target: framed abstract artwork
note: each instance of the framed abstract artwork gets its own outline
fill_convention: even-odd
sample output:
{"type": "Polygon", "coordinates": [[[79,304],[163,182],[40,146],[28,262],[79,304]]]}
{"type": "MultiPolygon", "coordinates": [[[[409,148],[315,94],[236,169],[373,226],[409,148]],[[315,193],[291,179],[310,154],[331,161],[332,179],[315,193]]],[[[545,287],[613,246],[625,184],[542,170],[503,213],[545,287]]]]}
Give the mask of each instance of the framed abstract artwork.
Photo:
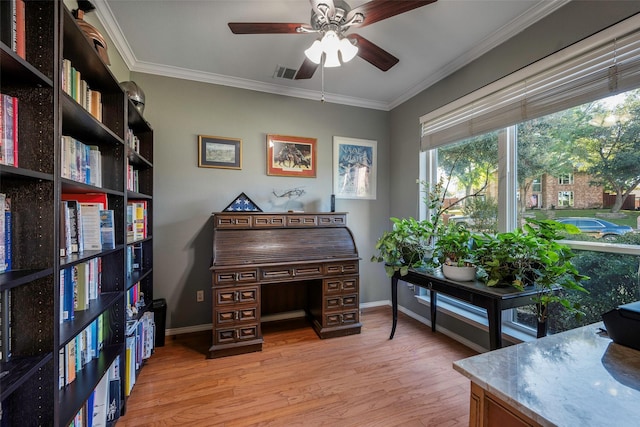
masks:
{"type": "Polygon", "coordinates": [[[377,141],[343,137],[333,136],[333,191],[336,198],[347,199],[365,199],[376,200],[377,166],[377,141]]]}
{"type": "Polygon", "coordinates": [[[242,165],[242,140],[238,139],[212,136],[198,135],[198,167],[235,169],[241,169],[242,165]]]}
{"type": "Polygon", "coordinates": [[[313,138],[279,135],[273,135],[267,135],[267,175],[311,178],[315,178],[317,169],[316,148],[317,139],[313,138]]]}

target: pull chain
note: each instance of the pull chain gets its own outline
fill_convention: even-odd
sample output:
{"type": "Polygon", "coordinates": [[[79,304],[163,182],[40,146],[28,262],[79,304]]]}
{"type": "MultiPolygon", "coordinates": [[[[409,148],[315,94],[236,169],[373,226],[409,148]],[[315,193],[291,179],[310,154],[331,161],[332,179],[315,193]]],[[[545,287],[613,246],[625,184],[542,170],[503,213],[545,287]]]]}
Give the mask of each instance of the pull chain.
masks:
{"type": "Polygon", "coordinates": [[[325,54],[322,54],[321,59],[321,103],[324,103],[325,101],[324,90],[324,70],[325,54]]]}

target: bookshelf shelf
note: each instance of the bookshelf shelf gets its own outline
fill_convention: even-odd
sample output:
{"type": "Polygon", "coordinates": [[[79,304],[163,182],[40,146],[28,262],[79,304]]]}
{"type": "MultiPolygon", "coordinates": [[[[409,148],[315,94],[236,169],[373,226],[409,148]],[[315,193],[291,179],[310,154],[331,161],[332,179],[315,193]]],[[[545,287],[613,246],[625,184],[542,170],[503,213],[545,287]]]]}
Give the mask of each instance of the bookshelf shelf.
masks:
{"type": "Polygon", "coordinates": [[[52,355],[50,353],[42,355],[29,357],[16,357],[5,363],[2,368],[2,372],[7,374],[1,377],[0,384],[0,398],[3,400],[10,395],[23,383],[25,379],[30,377],[35,374],[46,364],[50,362],[52,355]]]}
{"type": "MultiPolygon", "coordinates": [[[[87,411],[99,388],[103,395],[120,402],[116,417],[124,410],[134,377],[128,377],[125,391],[125,373],[138,372],[144,363],[135,355],[133,369],[126,324],[138,321],[133,339],[143,339],[143,328],[151,328],[147,313],[152,309],[153,287],[152,252],[153,130],[130,100],[62,0],[1,0],[0,27],[18,30],[20,22],[13,26],[12,9],[24,7],[24,54],[17,55],[18,45],[0,31],[0,92],[18,106],[16,120],[18,161],[0,165],[0,191],[10,203],[9,229],[10,241],[0,237],[11,253],[11,267],[0,273],[0,367],[0,425],[38,425],[67,426],[87,411]],[[127,243],[128,222],[127,211],[132,199],[144,202],[144,238],[134,243],[127,243]],[[146,296],[137,313],[127,316],[128,291],[135,288],[146,296]],[[79,72],[83,83],[76,85],[72,97],[67,93],[69,65],[79,72]],[[85,216],[91,210],[70,211],[70,203],[93,203],[94,221],[91,226],[85,216]],[[128,165],[133,168],[139,181],[139,191],[127,191],[128,165]],[[139,255],[142,268],[129,274],[127,261],[134,248],[139,255]],[[132,133],[137,138],[138,146],[134,151],[125,143],[125,135],[132,133]],[[73,150],[86,156],[78,162],[71,162],[73,150]],[[89,91],[100,92],[94,104],[90,102],[89,91]],[[88,243],[81,252],[77,244],[88,243]],[[89,173],[99,171],[97,179],[89,173]]],[[[7,259],[4,250],[0,262],[5,265],[7,259]]],[[[106,425],[114,425],[104,412],[106,425]]],[[[152,350],[146,342],[146,358],[152,350]]]]}
{"type": "Polygon", "coordinates": [[[4,44],[0,44],[0,63],[2,63],[2,71],[3,89],[14,87],[53,87],[52,81],[30,64],[20,57],[7,46],[4,44]]]}

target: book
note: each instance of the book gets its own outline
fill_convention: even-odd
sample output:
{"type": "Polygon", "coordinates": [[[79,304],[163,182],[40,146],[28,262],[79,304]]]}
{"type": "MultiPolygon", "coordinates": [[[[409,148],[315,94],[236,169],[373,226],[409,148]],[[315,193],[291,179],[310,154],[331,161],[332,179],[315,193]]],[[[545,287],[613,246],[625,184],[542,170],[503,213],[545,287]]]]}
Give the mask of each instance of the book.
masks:
{"type": "MultiPolygon", "coordinates": [[[[19,128],[18,121],[18,98],[12,98],[13,104],[13,113],[14,111],[13,120],[13,166],[17,167],[19,166],[18,157],[19,153],[18,148],[18,132],[19,128]]],[[[23,0],[18,1],[23,2],[23,0]]]]}
{"type": "Polygon", "coordinates": [[[25,36],[26,29],[25,8],[26,6],[24,0],[15,0],[16,8],[16,25],[15,30],[16,34],[15,38],[16,42],[15,51],[21,58],[26,59],[26,43],[25,36]]]}
{"type": "Polygon", "coordinates": [[[88,146],[89,150],[89,167],[90,171],[89,178],[89,184],[97,187],[102,187],[102,164],[101,154],[98,146],[91,145],[88,146]]]}
{"type": "Polygon", "coordinates": [[[80,210],[80,219],[82,234],[82,251],[97,250],[101,250],[102,248],[100,221],[100,211],[104,209],[102,203],[97,203],[79,202],[80,210]]]}
{"type": "MultiPolygon", "coordinates": [[[[0,215],[0,220],[0,272],[6,271],[6,267],[4,263],[5,258],[6,246],[5,239],[3,238],[5,234],[6,220],[4,215],[0,215]]],[[[5,208],[6,200],[6,194],[0,192],[0,212],[4,212],[5,208]]]]}
{"type": "Polygon", "coordinates": [[[64,269],[64,287],[63,310],[63,321],[69,321],[75,319],[74,302],[73,270],[72,266],[64,269]]]}
{"type": "Polygon", "coordinates": [[[87,263],[81,263],[74,266],[76,283],[75,284],[77,298],[76,303],[74,307],[75,311],[83,311],[89,308],[89,267],[87,263]]]}
{"type": "Polygon", "coordinates": [[[75,380],[76,376],[76,343],[75,339],[71,339],[65,347],[66,363],[65,371],[67,375],[66,382],[67,385],[71,383],[75,380]]]}
{"type": "MultiPolygon", "coordinates": [[[[144,239],[147,237],[147,200],[132,200],[127,202],[131,207],[132,235],[132,241],[136,241],[144,239]]],[[[129,220],[129,211],[127,211],[127,220],[129,220]]],[[[126,231],[129,232],[129,227],[126,231]]]]}
{"type": "Polygon", "coordinates": [[[106,210],[102,209],[104,210],[100,210],[100,230],[102,242],[102,250],[115,249],[115,238],[114,215],[114,210],[106,210]]]}
{"type": "Polygon", "coordinates": [[[65,257],[71,253],[69,245],[70,245],[70,230],[67,218],[66,210],[66,206],[64,201],[60,201],[59,208],[60,215],[59,216],[59,257],[65,257]]]}
{"type": "Polygon", "coordinates": [[[64,212],[66,225],[65,228],[65,233],[67,233],[66,249],[67,255],[80,252],[82,248],[81,241],[81,227],[78,215],[79,205],[77,201],[73,200],[63,201],[65,210],[64,212]]]}
{"type": "Polygon", "coordinates": [[[114,422],[119,418],[121,409],[121,385],[120,371],[120,356],[117,356],[109,369],[109,384],[108,397],[107,418],[107,422],[114,422]]]}
{"type": "Polygon", "coordinates": [[[15,116],[14,105],[15,105],[13,97],[3,94],[0,97],[0,142],[1,146],[0,155],[0,163],[11,166],[15,166],[14,149],[14,132],[15,116]]]}
{"type": "Polygon", "coordinates": [[[12,268],[12,222],[11,201],[11,197],[5,197],[5,207],[4,216],[5,220],[4,229],[4,244],[5,248],[4,253],[4,265],[5,271],[10,271],[12,268]]]}
{"type": "Polygon", "coordinates": [[[92,421],[93,427],[106,427],[107,415],[107,407],[109,388],[109,375],[107,371],[100,380],[94,391],[93,410],[93,414],[92,421]]]}

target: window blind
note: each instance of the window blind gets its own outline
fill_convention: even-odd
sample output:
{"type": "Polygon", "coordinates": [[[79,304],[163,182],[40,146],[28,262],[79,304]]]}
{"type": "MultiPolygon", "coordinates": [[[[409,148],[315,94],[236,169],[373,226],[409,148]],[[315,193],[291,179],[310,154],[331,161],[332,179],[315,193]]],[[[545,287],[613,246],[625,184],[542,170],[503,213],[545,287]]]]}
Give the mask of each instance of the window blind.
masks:
{"type": "Polygon", "coordinates": [[[640,86],[640,14],[626,20],[530,65],[455,101],[421,117],[421,150],[427,150],[556,112],[640,86]]]}

